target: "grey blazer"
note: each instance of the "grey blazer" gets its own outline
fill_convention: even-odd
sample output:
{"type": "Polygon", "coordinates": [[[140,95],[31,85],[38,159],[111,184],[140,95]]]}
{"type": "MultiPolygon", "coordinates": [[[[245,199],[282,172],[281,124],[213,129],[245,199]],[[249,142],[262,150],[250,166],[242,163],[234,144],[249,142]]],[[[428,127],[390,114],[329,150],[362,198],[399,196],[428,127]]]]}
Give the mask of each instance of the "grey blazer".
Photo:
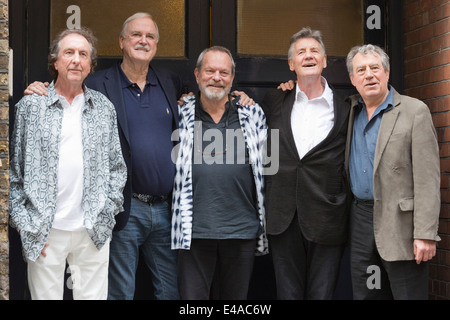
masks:
{"type": "MultiPolygon", "coordinates": [[[[428,107],[421,101],[407,96],[401,95],[394,90],[393,101],[393,108],[383,114],[377,141],[374,160],[374,180],[373,184],[374,202],[373,222],[375,239],[378,251],[385,261],[414,260],[413,245],[414,239],[425,239],[439,241],[438,230],[440,207],[440,165],[439,150],[436,133],[428,107]]],[[[351,106],[346,149],[345,164],[347,175],[349,175],[348,167],[355,108],[358,104],[359,95],[350,97],[351,106]]]]}

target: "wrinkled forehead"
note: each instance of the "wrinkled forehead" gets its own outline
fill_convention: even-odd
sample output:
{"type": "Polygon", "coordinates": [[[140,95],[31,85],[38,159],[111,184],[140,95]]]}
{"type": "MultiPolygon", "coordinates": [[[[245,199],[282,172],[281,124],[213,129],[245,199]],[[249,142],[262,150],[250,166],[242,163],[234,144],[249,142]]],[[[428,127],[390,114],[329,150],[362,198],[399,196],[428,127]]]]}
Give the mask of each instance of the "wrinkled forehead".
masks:
{"type": "Polygon", "coordinates": [[[305,37],[306,38],[301,38],[297,40],[294,44],[294,47],[296,51],[300,50],[311,49],[319,49],[322,53],[324,50],[321,45],[320,42],[313,38],[305,37]]]}
{"type": "Polygon", "coordinates": [[[205,54],[202,65],[205,68],[210,68],[218,70],[225,70],[231,72],[232,68],[232,62],[230,57],[225,52],[217,51],[210,51],[205,54]]]}
{"type": "Polygon", "coordinates": [[[358,52],[354,57],[353,62],[353,67],[356,68],[364,66],[378,65],[382,67],[383,67],[382,60],[379,54],[375,52],[371,52],[363,53],[358,52]]]}
{"type": "Polygon", "coordinates": [[[64,50],[71,49],[83,51],[86,51],[90,53],[91,47],[89,43],[85,37],[79,34],[73,33],[74,34],[69,34],[65,36],[60,40],[59,45],[59,52],[61,52],[64,50]]]}
{"type": "Polygon", "coordinates": [[[129,22],[126,27],[125,32],[128,33],[136,32],[147,33],[155,33],[156,35],[156,27],[154,21],[149,17],[143,17],[139,18],[136,18],[130,21],[129,22]]]}

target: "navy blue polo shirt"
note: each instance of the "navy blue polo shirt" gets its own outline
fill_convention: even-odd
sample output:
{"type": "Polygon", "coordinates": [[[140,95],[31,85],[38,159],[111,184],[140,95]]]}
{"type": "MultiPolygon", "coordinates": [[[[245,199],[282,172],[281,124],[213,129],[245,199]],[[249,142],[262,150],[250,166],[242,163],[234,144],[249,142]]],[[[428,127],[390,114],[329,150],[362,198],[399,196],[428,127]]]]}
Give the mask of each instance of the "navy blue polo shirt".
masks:
{"type": "Polygon", "coordinates": [[[119,66],[124,101],[126,108],[132,158],[132,189],[134,193],[154,195],[164,195],[172,192],[175,170],[175,166],[171,158],[171,153],[174,145],[171,139],[174,121],[171,108],[158,80],[153,70],[149,68],[147,79],[143,92],[136,83],[131,83],[119,66]]]}
{"type": "Polygon", "coordinates": [[[373,178],[374,158],[378,135],[383,113],[391,108],[393,104],[393,91],[391,87],[388,95],[383,103],[377,107],[369,121],[364,103],[361,98],[357,107],[356,106],[353,128],[349,165],[351,189],[356,198],[368,200],[373,200],[373,178]]]}

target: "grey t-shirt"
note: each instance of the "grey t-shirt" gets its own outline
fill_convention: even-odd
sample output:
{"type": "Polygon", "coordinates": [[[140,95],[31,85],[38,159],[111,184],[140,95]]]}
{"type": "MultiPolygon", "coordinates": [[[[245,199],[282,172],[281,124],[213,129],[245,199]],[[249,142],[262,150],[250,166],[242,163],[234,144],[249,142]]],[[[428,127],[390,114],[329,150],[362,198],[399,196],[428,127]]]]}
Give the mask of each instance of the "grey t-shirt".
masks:
{"type": "Polygon", "coordinates": [[[209,114],[197,102],[196,111],[196,125],[194,135],[193,168],[193,238],[202,239],[253,239],[260,235],[260,226],[256,204],[256,189],[245,140],[239,122],[236,106],[230,107],[227,102],[227,108],[219,123],[215,123],[209,114]]]}

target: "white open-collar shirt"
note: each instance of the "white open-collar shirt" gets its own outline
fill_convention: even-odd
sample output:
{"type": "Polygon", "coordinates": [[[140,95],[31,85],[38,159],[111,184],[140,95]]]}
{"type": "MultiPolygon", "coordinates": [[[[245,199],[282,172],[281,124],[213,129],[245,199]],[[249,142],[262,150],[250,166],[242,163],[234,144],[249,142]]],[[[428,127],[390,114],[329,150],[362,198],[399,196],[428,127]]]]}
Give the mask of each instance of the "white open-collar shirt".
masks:
{"type": "Polygon", "coordinates": [[[324,91],[320,97],[309,100],[305,93],[300,90],[298,83],[296,86],[296,96],[291,115],[291,126],[297,150],[301,159],[313,148],[319,143],[326,138],[334,124],[334,116],[333,93],[325,78],[322,77],[321,80],[324,91]]]}
{"type": "Polygon", "coordinates": [[[74,99],[71,105],[63,96],[59,96],[60,101],[63,109],[63,117],[61,127],[58,168],[58,189],[56,211],[52,227],[58,229],[68,231],[84,230],[84,218],[82,205],[83,185],[83,153],[82,130],[82,114],[85,101],[85,94],[79,94],[74,99]]]}

